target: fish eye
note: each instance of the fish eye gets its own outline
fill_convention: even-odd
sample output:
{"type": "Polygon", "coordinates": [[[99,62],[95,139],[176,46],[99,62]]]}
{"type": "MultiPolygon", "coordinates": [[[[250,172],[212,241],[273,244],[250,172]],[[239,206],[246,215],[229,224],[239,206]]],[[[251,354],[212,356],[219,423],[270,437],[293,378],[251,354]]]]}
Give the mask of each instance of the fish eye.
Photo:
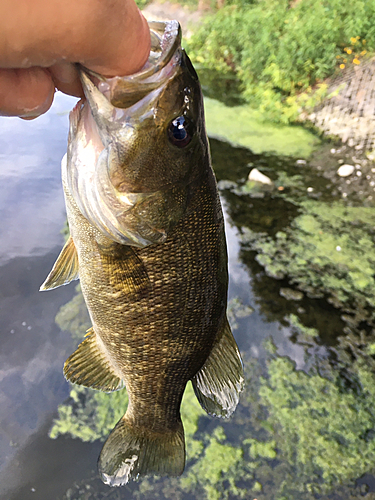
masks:
{"type": "Polygon", "coordinates": [[[169,141],[174,145],[180,148],[187,146],[190,142],[193,136],[194,132],[194,128],[192,122],[185,116],[179,116],[173,120],[170,124],[168,129],[168,133],[169,141]]]}

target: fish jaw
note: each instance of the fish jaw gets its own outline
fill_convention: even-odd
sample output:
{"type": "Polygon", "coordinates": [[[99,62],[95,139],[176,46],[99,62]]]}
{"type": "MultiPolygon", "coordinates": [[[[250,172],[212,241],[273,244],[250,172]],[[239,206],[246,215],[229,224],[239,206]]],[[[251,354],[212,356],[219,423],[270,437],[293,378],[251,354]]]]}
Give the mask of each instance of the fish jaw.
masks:
{"type": "Polygon", "coordinates": [[[149,23],[155,43],[148,64],[137,74],[121,78],[105,79],[82,69],[81,76],[86,98],[71,112],[68,154],[66,168],[67,187],[84,217],[104,235],[116,242],[141,248],[164,241],[185,212],[194,181],[202,174],[200,166],[202,155],[209,155],[204,125],[202,97],[197,77],[180,45],[180,29],[177,22],[165,23],[149,23]],[[182,148],[171,144],[170,128],[176,119],[182,118],[193,127],[191,143],[182,148]]]}
{"type": "MultiPolygon", "coordinates": [[[[72,196],[83,216],[105,236],[119,243],[142,248],[154,242],[142,237],[139,231],[133,230],[130,225],[123,227],[119,224],[120,216],[125,214],[144,198],[143,193],[131,193],[127,196],[116,191],[108,178],[107,163],[112,151],[110,143],[106,148],[103,144],[93,121],[91,113],[86,102],[84,104],[75,108],[71,113],[71,130],[74,126],[74,141],[70,141],[67,156],[62,163],[62,176],[65,181],[64,186],[72,196]]],[[[131,140],[131,130],[128,138],[131,140]]]]}

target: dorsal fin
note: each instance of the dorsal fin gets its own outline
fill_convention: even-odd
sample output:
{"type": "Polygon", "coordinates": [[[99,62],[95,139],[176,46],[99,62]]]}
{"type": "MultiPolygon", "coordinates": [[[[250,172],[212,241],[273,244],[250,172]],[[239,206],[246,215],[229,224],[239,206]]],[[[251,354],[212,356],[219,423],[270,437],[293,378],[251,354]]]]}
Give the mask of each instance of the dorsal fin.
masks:
{"type": "Polygon", "coordinates": [[[244,384],[244,378],[243,367],[239,351],[228,322],[227,318],[225,318],[217,340],[207,360],[199,372],[195,375],[191,381],[197,398],[203,409],[208,413],[214,416],[228,418],[234,411],[239,401],[239,396],[244,384]]]}
{"type": "Polygon", "coordinates": [[[85,340],[79,345],[77,349],[66,361],[64,365],[64,375],[68,381],[105,392],[112,392],[120,389],[124,387],[123,381],[114,371],[103,351],[99,348],[93,328],[90,328],[87,332],[85,340]]]}
{"type": "Polygon", "coordinates": [[[65,285],[79,278],[79,272],[78,255],[72,238],[70,235],[57,259],[51,271],[44,282],[40,287],[40,291],[43,291],[56,288],[62,285],[65,285]]]}

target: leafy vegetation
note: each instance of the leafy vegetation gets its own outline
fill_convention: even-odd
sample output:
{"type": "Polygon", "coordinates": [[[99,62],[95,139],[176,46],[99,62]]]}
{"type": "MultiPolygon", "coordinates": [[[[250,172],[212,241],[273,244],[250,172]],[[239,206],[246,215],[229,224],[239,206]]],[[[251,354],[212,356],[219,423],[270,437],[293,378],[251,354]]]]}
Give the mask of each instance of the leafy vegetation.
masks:
{"type": "Polygon", "coordinates": [[[236,73],[242,84],[243,96],[265,118],[286,123],[296,119],[302,107],[308,107],[318,103],[326,95],[327,87],[323,79],[351,64],[360,64],[367,53],[375,48],[375,3],[364,0],[354,0],[350,2],[343,0],[303,0],[296,2],[285,0],[257,0],[253,3],[241,2],[227,5],[205,20],[203,25],[186,44],[190,55],[196,64],[228,74],[236,73]]]}
{"type": "Polygon", "coordinates": [[[136,3],[140,9],[147,7],[145,6],[149,4],[151,0],[136,0],[136,3]]]}

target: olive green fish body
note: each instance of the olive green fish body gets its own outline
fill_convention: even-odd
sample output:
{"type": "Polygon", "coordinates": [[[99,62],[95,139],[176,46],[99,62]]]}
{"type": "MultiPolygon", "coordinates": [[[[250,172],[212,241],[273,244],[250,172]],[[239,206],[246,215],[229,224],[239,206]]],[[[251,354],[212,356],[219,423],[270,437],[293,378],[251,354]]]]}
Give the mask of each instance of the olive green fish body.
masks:
{"type": "Polygon", "coordinates": [[[200,369],[209,355],[221,324],[225,317],[227,281],[225,240],[222,214],[215,183],[211,171],[207,169],[206,175],[194,187],[188,211],[162,245],[155,245],[140,249],[123,246],[104,237],[80,214],[72,199],[68,206],[69,224],[73,240],[78,253],[81,288],[92,319],[93,327],[101,345],[118,376],[124,380],[131,404],[129,414],[134,415],[138,424],[142,421],[144,425],[158,428],[173,427],[179,418],[180,403],[186,384],[200,369]]]}
{"type": "Polygon", "coordinates": [[[105,80],[81,70],[81,78],[86,98],[71,111],[68,151],[62,162],[62,175],[70,232],[70,237],[41,289],[45,290],[57,287],[79,277],[83,294],[92,322],[85,339],[64,364],[64,374],[69,381],[98,390],[109,392],[126,387],[129,398],[128,410],[107,439],[99,459],[99,468],[103,481],[114,486],[125,484],[129,479],[150,473],[176,475],[183,473],[185,461],[184,433],[180,415],[180,405],[187,382],[191,381],[199,402],[209,414],[228,418],[236,408],[243,385],[242,362],[226,317],[228,276],[224,223],[204,125],[203,100],[197,76],[187,56],[181,49],[179,23],[149,23],[153,42],[149,63],[144,70],[133,76],[105,80]]]}

